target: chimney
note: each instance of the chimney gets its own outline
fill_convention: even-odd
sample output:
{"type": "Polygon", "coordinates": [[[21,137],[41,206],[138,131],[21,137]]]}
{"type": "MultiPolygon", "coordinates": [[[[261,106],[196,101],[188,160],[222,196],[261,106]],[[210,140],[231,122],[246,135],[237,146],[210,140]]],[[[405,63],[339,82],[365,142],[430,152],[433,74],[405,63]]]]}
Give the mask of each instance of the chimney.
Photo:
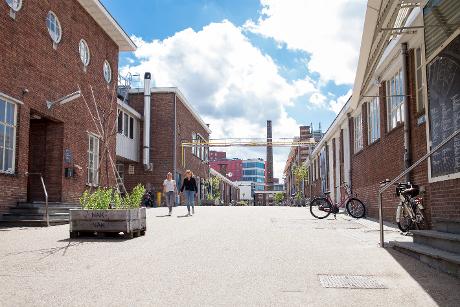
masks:
{"type": "Polygon", "coordinates": [[[266,190],[268,191],[272,191],[273,189],[273,157],[272,136],[272,124],[271,120],[267,120],[267,144],[266,171],[266,190]]]}

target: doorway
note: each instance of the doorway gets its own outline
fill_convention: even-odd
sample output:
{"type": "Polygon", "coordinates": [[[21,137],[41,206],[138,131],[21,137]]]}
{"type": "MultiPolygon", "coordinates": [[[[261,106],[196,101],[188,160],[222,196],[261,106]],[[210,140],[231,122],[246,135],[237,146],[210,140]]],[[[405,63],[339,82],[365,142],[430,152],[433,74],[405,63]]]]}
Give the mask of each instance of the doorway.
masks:
{"type": "MultiPolygon", "coordinates": [[[[31,114],[29,138],[29,154],[28,173],[39,173],[43,175],[44,180],[48,194],[49,201],[56,202],[60,202],[62,198],[63,150],[63,146],[64,128],[63,123],[55,122],[37,115],[31,114]]],[[[29,175],[28,182],[28,201],[45,201],[43,188],[40,180],[40,176],[36,175],[29,175]]]]}

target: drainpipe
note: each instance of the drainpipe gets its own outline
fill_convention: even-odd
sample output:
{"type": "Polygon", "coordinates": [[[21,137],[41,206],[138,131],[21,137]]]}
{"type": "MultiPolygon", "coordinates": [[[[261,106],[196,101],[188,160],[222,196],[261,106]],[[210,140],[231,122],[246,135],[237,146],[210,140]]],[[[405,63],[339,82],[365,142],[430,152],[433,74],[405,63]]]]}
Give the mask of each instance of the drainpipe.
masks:
{"type": "MultiPolygon", "coordinates": [[[[404,118],[404,166],[406,170],[411,166],[411,160],[410,137],[410,123],[409,104],[409,100],[407,99],[408,87],[407,73],[408,69],[407,56],[408,58],[407,43],[402,43],[401,46],[402,71],[402,87],[404,118]]],[[[410,181],[410,171],[405,176],[406,183],[410,181]]]]}
{"type": "Polygon", "coordinates": [[[150,141],[151,107],[151,92],[150,88],[151,74],[148,72],[146,72],[144,78],[144,112],[143,147],[143,162],[145,170],[150,170],[150,141]]]}
{"type": "Polygon", "coordinates": [[[173,155],[173,167],[174,175],[175,179],[177,175],[177,131],[177,106],[176,108],[177,102],[177,95],[175,91],[174,96],[174,136],[173,155]]]}

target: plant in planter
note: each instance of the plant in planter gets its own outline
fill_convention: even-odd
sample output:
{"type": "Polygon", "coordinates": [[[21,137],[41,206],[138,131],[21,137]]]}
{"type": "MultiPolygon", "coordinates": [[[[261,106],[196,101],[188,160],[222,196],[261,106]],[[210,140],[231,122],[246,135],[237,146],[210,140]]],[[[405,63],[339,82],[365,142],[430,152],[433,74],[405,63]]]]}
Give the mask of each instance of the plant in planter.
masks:
{"type": "Polygon", "coordinates": [[[146,230],[146,209],[140,207],[145,190],[143,186],[139,184],[135,187],[131,193],[127,193],[123,198],[116,190],[109,188],[99,188],[93,192],[85,191],[80,199],[80,203],[83,209],[70,211],[70,237],[76,237],[83,235],[94,234],[102,235],[111,234],[117,234],[123,232],[125,236],[131,238],[135,236],[144,235],[146,230]]]}

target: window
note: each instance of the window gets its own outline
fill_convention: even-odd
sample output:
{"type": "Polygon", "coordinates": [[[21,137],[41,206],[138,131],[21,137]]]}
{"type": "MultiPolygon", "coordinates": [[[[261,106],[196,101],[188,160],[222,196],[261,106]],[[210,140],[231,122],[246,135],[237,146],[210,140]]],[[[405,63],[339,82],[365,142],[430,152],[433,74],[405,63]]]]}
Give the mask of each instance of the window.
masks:
{"type": "Polygon", "coordinates": [[[79,45],[79,49],[80,57],[82,62],[85,67],[89,65],[90,59],[90,55],[89,48],[85,40],[83,39],[81,39],[79,45]]]}
{"type": "Polygon", "coordinates": [[[132,139],[134,138],[134,120],[131,116],[129,119],[129,138],[132,139]]]}
{"type": "Polygon", "coordinates": [[[89,135],[88,160],[88,176],[87,181],[88,185],[96,186],[98,185],[99,165],[99,138],[94,135],[90,134],[89,135]]]}
{"type": "Polygon", "coordinates": [[[6,0],[6,2],[14,12],[16,12],[20,10],[22,6],[22,0],[6,0]]]}
{"type": "Polygon", "coordinates": [[[0,98],[0,172],[14,173],[15,169],[15,160],[16,126],[16,105],[12,103],[5,101],[0,98]]]}
{"type": "Polygon", "coordinates": [[[134,123],[134,118],[128,114],[120,110],[118,111],[117,128],[117,132],[120,134],[130,138],[130,139],[134,139],[134,128],[135,130],[134,123]]]}
{"type": "Polygon", "coordinates": [[[422,59],[421,48],[417,48],[415,53],[415,57],[416,79],[416,89],[417,113],[421,113],[424,112],[425,108],[424,103],[424,95],[423,90],[424,86],[423,79],[422,74],[423,76],[422,67],[422,59]]]}
{"type": "Polygon", "coordinates": [[[403,121],[404,117],[403,103],[404,99],[403,95],[402,72],[400,69],[393,78],[386,82],[387,105],[388,113],[388,129],[390,130],[394,128],[403,121]]]}
{"type": "Polygon", "coordinates": [[[123,134],[123,113],[122,111],[118,111],[118,122],[117,124],[118,128],[117,130],[119,134],[123,134]]]}
{"type": "Polygon", "coordinates": [[[125,113],[124,114],[124,127],[123,134],[126,136],[128,136],[129,132],[128,130],[130,129],[128,129],[129,121],[129,115],[125,113]]]}
{"type": "Polygon", "coordinates": [[[372,101],[367,104],[368,122],[368,143],[370,144],[374,142],[380,138],[380,124],[379,103],[379,99],[378,97],[374,97],[372,101]]]}
{"type": "Polygon", "coordinates": [[[60,42],[62,34],[61,26],[57,17],[52,11],[49,11],[47,17],[46,22],[48,30],[48,31],[52,39],[54,44],[58,44],[60,42]]]}
{"type": "MultiPolygon", "coordinates": [[[[194,132],[192,132],[192,142],[194,145],[197,141],[197,134],[194,132]]],[[[193,145],[192,146],[192,153],[193,155],[197,155],[197,147],[193,145]]]]}
{"type": "Polygon", "coordinates": [[[116,166],[116,170],[117,168],[118,175],[123,183],[124,179],[124,164],[121,163],[117,163],[116,166]]]}
{"type": "Polygon", "coordinates": [[[354,148],[355,152],[356,152],[360,151],[363,147],[363,143],[362,124],[362,115],[360,112],[354,119],[354,148]]]}
{"type": "Polygon", "coordinates": [[[108,84],[109,82],[110,84],[112,77],[112,72],[111,67],[108,61],[106,60],[103,65],[103,72],[104,78],[108,84]]]}

